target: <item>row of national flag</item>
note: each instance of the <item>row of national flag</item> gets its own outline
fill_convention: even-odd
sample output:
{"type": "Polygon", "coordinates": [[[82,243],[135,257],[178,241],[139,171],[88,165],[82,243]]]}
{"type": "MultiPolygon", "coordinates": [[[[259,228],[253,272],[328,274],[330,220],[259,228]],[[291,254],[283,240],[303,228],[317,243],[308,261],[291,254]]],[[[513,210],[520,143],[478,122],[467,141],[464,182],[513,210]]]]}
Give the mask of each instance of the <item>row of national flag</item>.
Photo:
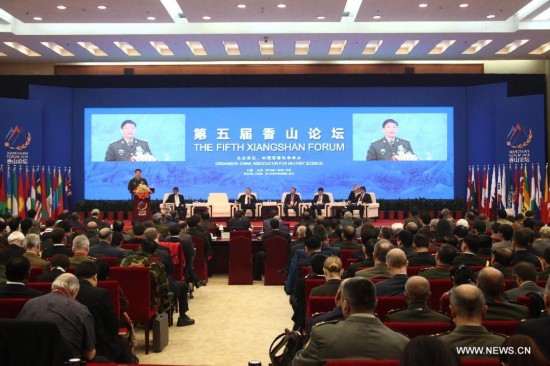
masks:
{"type": "Polygon", "coordinates": [[[13,166],[6,167],[0,166],[0,214],[10,214],[14,216],[19,216],[23,218],[27,216],[26,212],[33,208],[36,212],[35,219],[40,220],[50,218],[57,218],[64,210],[69,208],[69,201],[72,195],[71,186],[71,168],[51,167],[30,167],[25,165],[13,166]]]}
{"type": "Polygon", "coordinates": [[[527,163],[523,164],[505,164],[499,165],[469,166],[468,173],[467,196],[467,210],[476,209],[481,214],[485,214],[491,220],[495,219],[497,210],[513,210],[514,215],[530,210],[534,212],[536,218],[548,223],[548,215],[550,211],[550,194],[548,163],[544,167],[542,176],[540,164],[527,163]]]}

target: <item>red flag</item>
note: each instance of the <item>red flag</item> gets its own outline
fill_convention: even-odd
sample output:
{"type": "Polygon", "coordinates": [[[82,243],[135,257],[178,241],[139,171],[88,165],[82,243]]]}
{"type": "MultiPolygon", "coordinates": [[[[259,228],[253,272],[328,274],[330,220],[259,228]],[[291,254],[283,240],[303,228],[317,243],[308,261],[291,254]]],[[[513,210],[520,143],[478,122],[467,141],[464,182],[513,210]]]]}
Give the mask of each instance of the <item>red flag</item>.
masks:
{"type": "Polygon", "coordinates": [[[44,167],[42,167],[40,181],[41,194],[42,214],[42,218],[46,220],[49,216],[48,211],[48,204],[47,197],[46,184],[44,171],[44,167]]]}
{"type": "Polygon", "coordinates": [[[468,169],[467,188],[467,211],[470,211],[471,205],[471,201],[472,199],[471,195],[472,191],[472,173],[470,167],[468,169]]]}
{"type": "Polygon", "coordinates": [[[480,173],[479,166],[477,168],[477,185],[476,190],[478,198],[477,202],[477,206],[476,208],[478,211],[478,213],[481,213],[481,206],[482,194],[481,190],[482,184],[480,177],[480,173]]]}

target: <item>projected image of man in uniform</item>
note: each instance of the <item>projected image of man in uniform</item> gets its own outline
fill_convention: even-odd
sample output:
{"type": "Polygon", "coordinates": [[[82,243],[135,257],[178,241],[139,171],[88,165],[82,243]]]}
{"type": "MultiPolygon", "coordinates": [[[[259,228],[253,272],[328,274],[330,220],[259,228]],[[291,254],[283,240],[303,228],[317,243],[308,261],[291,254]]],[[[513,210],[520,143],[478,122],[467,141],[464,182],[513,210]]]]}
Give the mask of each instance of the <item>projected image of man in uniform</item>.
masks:
{"type": "Polygon", "coordinates": [[[376,141],[372,142],[367,153],[366,160],[418,160],[413,151],[409,141],[396,137],[398,130],[398,123],[392,119],[386,119],[382,125],[382,130],[384,134],[384,137],[376,141]]]}
{"type": "Polygon", "coordinates": [[[105,161],[158,161],[153,155],[150,149],[147,141],[138,139],[134,137],[136,130],[136,123],[131,120],[125,120],[121,125],[121,129],[122,139],[112,142],[109,146],[106,152],[105,161]]]}

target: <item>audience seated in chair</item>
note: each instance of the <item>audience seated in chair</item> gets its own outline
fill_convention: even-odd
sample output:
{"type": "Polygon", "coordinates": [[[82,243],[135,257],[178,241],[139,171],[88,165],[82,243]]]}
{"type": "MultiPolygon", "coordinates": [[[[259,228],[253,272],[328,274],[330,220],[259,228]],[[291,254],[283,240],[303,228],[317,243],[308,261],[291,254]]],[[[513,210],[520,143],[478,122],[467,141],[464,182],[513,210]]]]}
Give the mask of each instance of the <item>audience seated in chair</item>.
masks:
{"type": "Polygon", "coordinates": [[[338,247],[342,249],[354,249],[358,250],[361,249],[361,245],[359,243],[355,242],[355,238],[356,230],[353,226],[346,226],[342,228],[342,241],[338,242],[333,245],[334,247],[338,247]]]}
{"type": "Polygon", "coordinates": [[[403,352],[400,365],[430,366],[434,365],[447,366],[461,366],[460,360],[455,352],[452,352],[439,338],[430,336],[417,336],[408,343],[403,352]]]}
{"type": "Polygon", "coordinates": [[[443,244],[438,250],[435,257],[436,263],[436,267],[430,268],[420,271],[419,275],[428,279],[448,279],[450,275],[451,270],[453,261],[457,254],[457,249],[449,244],[443,244]]]}
{"type": "Polygon", "coordinates": [[[244,217],[244,213],[242,210],[238,210],[234,213],[234,217],[227,220],[227,230],[231,231],[236,230],[249,230],[251,226],[250,221],[248,218],[244,217]]]}
{"type": "Polygon", "coordinates": [[[99,242],[97,245],[90,247],[88,254],[92,257],[98,258],[99,257],[115,257],[120,261],[123,256],[123,252],[121,248],[111,245],[113,238],[113,232],[108,228],[103,228],[98,231],[99,242]]]}
{"type": "Polygon", "coordinates": [[[522,228],[524,229],[520,229],[514,233],[513,238],[514,253],[511,264],[513,266],[520,262],[527,262],[532,263],[535,267],[540,268],[541,266],[541,262],[535,254],[530,253],[528,249],[531,245],[534,239],[533,230],[526,228],[522,228]]]}
{"type": "Polygon", "coordinates": [[[457,353],[461,359],[468,358],[486,359],[487,358],[497,358],[499,355],[479,354],[461,354],[457,352],[457,347],[466,347],[470,346],[483,347],[500,347],[506,338],[505,336],[494,334],[487,331],[482,325],[482,321],[486,312],[485,299],[480,289],[473,285],[467,284],[458,286],[452,293],[450,299],[451,303],[450,308],[451,315],[456,326],[451,332],[444,333],[436,336],[445,343],[453,353],[457,353]]]}
{"type": "Polygon", "coordinates": [[[522,305],[510,302],[504,298],[504,277],[501,272],[494,268],[490,267],[486,267],[481,270],[477,277],[477,285],[483,293],[485,299],[485,303],[487,307],[487,313],[484,320],[521,320],[529,317],[528,309],[522,305]]]}
{"type": "Polygon", "coordinates": [[[68,346],[71,358],[78,358],[87,361],[101,361],[96,359],[96,338],[94,330],[94,318],[86,307],[78,302],[76,298],[80,288],[78,279],[72,274],[68,273],[64,273],[55,279],[52,285],[52,291],[45,295],[30,300],[25,304],[17,319],[29,320],[50,321],[56,324],[68,346]]]}
{"type": "Polygon", "coordinates": [[[368,278],[390,278],[391,276],[386,265],[386,257],[389,251],[394,248],[390,241],[383,239],[378,241],[374,247],[373,257],[374,259],[374,266],[371,268],[364,269],[356,272],[356,276],[368,278]]]}
{"type": "Polygon", "coordinates": [[[462,247],[461,248],[462,252],[456,256],[453,262],[453,265],[460,265],[462,264],[472,266],[485,266],[486,260],[478,256],[477,253],[479,249],[481,244],[479,239],[477,235],[472,234],[468,234],[462,243],[462,247]]]}
{"type": "Polygon", "coordinates": [[[441,312],[430,309],[428,303],[430,296],[430,285],[428,280],[419,276],[412,276],[406,281],[404,294],[407,304],[407,309],[390,311],[386,317],[386,321],[393,322],[450,322],[451,320],[449,316],[441,312]]]}
{"type": "Polygon", "coordinates": [[[394,248],[389,251],[386,256],[386,265],[391,276],[391,278],[376,283],[376,291],[378,296],[403,296],[405,288],[405,285],[408,279],[407,270],[407,258],[404,252],[399,248],[394,248]]]}
{"type": "Polygon", "coordinates": [[[75,266],[85,261],[95,261],[96,259],[89,256],[90,242],[86,235],[77,235],[73,240],[72,249],[73,255],[70,259],[71,266],[75,266]]]}
{"type": "Polygon", "coordinates": [[[27,287],[26,284],[29,278],[31,264],[29,260],[21,255],[13,256],[5,263],[5,269],[7,280],[5,284],[0,285],[0,298],[32,298],[43,295],[43,292],[27,287]]]}
{"type": "Polygon", "coordinates": [[[434,257],[429,251],[429,237],[419,233],[414,236],[413,243],[413,247],[415,254],[408,258],[409,262],[409,266],[424,266],[428,267],[437,265],[434,257]]]}
{"type": "Polygon", "coordinates": [[[312,329],[310,339],[305,348],[297,353],[293,361],[294,366],[315,364],[332,359],[391,359],[400,358],[405,347],[410,339],[384,326],[382,322],[374,316],[374,310],[376,306],[376,289],[370,280],[363,278],[351,278],[344,283],[342,294],[342,308],[345,319],[344,321],[319,324],[312,329]]]}
{"type": "MultiPolygon", "coordinates": [[[[540,318],[527,320],[520,323],[518,332],[532,337],[545,354],[547,358],[550,358],[550,342],[548,341],[550,338],[550,316],[546,316],[540,318]]],[[[547,280],[545,288],[544,298],[547,314],[550,314],[550,280],[547,280]]]]}
{"type": "Polygon", "coordinates": [[[376,238],[372,238],[369,231],[364,231],[361,236],[362,246],[362,250],[365,256],[365,258],[361,261],[351,264],[346,272],[345,277],[348,278],[354,277],[359,268],[366,267],[372,267],[375,265],[373,255],[374,249],[376,242],[376,238]]]}

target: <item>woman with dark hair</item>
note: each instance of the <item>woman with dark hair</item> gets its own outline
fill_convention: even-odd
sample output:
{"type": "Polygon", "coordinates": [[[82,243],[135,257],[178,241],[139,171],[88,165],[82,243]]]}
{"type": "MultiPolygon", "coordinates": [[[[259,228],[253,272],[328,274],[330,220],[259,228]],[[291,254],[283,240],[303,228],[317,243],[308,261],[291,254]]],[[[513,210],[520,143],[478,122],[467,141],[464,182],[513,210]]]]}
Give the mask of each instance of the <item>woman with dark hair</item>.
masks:
{"type": "Polygon", "coordinates": [[[515,351],[513,352],[501,352],[499,356],[501,363],[506,366],[546,366],[550,365],[550,361],[548,361],[534,340],[529,336],[522,334],[514,334],[505,340],[503,347],[509,348],[509,351],[515,351]]]}
{"type": "Polygon", "coordinates": [[[450,296],[454,288],[460,285],[465,284],[469,284],[476,285],[475,277],[472,269],[467,265],[463,264],[459,265],[453,267],[450,271],[450,277],[453,283],[453,287],[441,296],[444,297],[450,296]]]}
{"type": "Polygon", "coordinates": [[[460,366],[460,361],[457,355],[438,338],[429,336],[419,336],[412,339],[406,346],[403,352],[400,362],[400,366],[430,366],[434,365],[443,366],[460,366]]]}

